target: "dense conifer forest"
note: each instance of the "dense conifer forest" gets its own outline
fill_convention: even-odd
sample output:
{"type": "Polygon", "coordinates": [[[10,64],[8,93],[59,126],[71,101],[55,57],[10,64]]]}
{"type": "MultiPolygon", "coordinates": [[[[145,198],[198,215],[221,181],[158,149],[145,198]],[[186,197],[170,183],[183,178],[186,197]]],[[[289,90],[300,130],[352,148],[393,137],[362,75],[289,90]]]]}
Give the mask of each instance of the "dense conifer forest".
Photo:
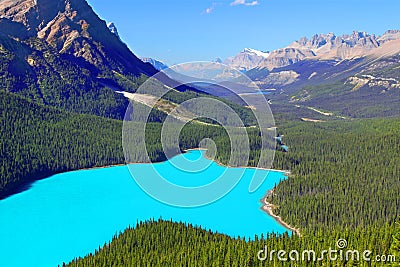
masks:
{"type": "Polygon", "coordinates": [[[239,267],[246,266],[387,266],[388,262],[377,262],[376,257],[394,255],[394,250],[390,249],[393,227],[374,227],[360,228],[350,231],[346,229],[333,229],[329,231],[321,230],[310,232],[306,231],[302,237],[270,234],[251,240],[240,238],[235,239],[187,224],[158,220],[138,224],[133,228],[129,228],[119,235],[114,237],[111,243],[99,249],[93,254],[75,260],[67,265],[72,267],[93,266],[209,266],[235,266],[239,267]],[[344,256],[341,260],[338,253],[338,260],[332,261],[329,256],[322,257],[322,250],[337,249],[336,243],[339,238],[346,238],[350,245],[342,250],[345,255],[348,250],[359,250],[361,257],[344,256]],[[279,250],[289,251],[294,250],[299,252],[298,258],[294,255],[291,261],[287,253],[284,257],[288,261],[280,261],[276,255],[279,250]],[[369,257],[371,261],[364,261],[361,254],[366,250],[370,250],[374,253],[369,257]],[[311,250],[316,253],[309,257],[306,253],[303,259],[302,252],[311,250]],[[276,254],[270,254],[274,250],[276,254]]]}
{"type": "Polygon", "coordinates": [[[55,173],[84,168],[114,164],[123,163],[122,147],[120,137],[122,123],[116,120],[106,119],[90,115],[83,115],[66,112],[36,104],[30,101],[9,93],[0,92],[0,103],[1,124],[2,128],[0,142],[1,157],[0,176],[0,197],[19,190],[31,181],[49,176],[55,173]]]}
{"type": "Polygon", "coordinates": [[[276,211],[292,224],[302,228],[315,228],[339,226],[349,228],[377,223],[383,225],[387,223],[393,223],[399,215],[400,199],[400,119],[371,119],[342,122],[312,123],[290,123],[278,130],[284,135],[283,139],[291,148],[290,153],[284,154],[278,153],[275,162],[275,167],[279,169],[291,169],[291,177],[280,184],[268,200],[279,207],[276,211]]]}

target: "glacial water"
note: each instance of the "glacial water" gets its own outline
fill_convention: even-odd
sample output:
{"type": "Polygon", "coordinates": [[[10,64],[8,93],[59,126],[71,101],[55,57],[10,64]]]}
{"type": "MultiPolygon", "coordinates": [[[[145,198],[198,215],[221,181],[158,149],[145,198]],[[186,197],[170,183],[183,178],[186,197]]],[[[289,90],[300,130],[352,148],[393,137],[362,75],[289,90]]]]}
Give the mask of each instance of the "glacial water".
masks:
{"type": "MultiPolygon", "coordinates": [[[[79,256],[84,256],[110,241],[114,235],[139,221],[162,218],[166,220],[183,221],[235,237],[239,236],[249,238],[270,232],[282,233],[288,231],[262,210],[260,200],[268,190],[285,178],[282,172],[264,171],[267,178],[259,189],[253,193],[248,192],[249,185],[255,169],[245,169],[243,177],[232,191],[214,203],[194,208],[180,208],[164,204],[152,198],[140,188],[130,174],[127,166],[113,167],[76,171],[56,175],[47,179],[35,182],[29,190],[12,196],[0,202],[0,266],[14,267],[19,266],[41,267],[56,266],[79,256]]],[[[166,175],[168,180],[183,186],[197,186],[212,182],[226,168],[204,158],[201,151],[192,151],[180,156],[186,159],[199,160],[208,167],[200,173],[189,172],[176,169],[169,161],[152,165],[157,171],[166,175]]],[[[137,175],[146,175],[146,170],[151,164],[141,164],[144,170],[137,175]]],[[[243,172],[241,168],[227,168],[233,172],[243,172]]]]}

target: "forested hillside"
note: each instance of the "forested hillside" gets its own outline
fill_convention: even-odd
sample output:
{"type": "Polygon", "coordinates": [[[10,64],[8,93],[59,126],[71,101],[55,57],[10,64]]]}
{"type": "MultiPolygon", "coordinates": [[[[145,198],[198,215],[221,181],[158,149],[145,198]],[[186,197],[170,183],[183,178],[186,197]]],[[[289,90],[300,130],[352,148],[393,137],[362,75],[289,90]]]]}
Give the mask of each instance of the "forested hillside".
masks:
{"type": "Polygon", "coordinates": [[[396,116],[400,115],[400,98],[399,63],[400,57],[397,53],[394,55],[372,60],[365,65],[356,72],[351,75],[349,74],[344,77],[333,79],[324,80],[316,84],[312,83],[297,87],[296,92],[290,94],[290,103],[304,106],[311,106],[317,108],[331,111],[338,115],[347,117],[360,118],[385,117],[396,116]]]}
{"type": "Polygon", "coordinates": [[[13,192],[23,189],[23,184],[56,173],[83,168],[115,164],[124,162],[120,136],[123,122],[89,115],[82,115],[60,111],[50,107],[39,105],[9,93],[0,92],[0,116],[2,128],[0,142],[1,157],[0,178],[0,197],[13,192]]]}
{"type": "MultiPolygon", "coordinates": [[[[85,168],[125,163],[122,146],[122,121],[104,118],[95,116],[68,112],[35,103],[32,101],[11,93],[0,92],[0,122],[2,126],[0,145],[1,164],[0,169],[0,198],[17,191],[21,190],[32,181],[49,176],[56,173],[85,168]]],[[[200,141],[207,137],[214,139],[220,149],[217,155],[218,160],[226,163],[230,150],[230,143],[225,131],[221,126],[209,126],[197,123],[190,123],[182,130],[180,146],[182,150],[197,147],[200,141]]],[[[150,117],[151,123],[147,124],[146,136],[147,148],[150,158],[154,162],[165,160],[160,141],[162,123],[156,123],[165,119],[165,114],[154,111],[150,117]]],[[[257,129],[250,129],[249,134],[252,140],[253,151],[250,155],[253,163],[258,155],[257,148],[260,141],[257,129]]],[[[168,95],[168,98],[176,101],[197,96],[193,93],[184,94],[177,92],[168,95]]],[[[244,109],[237,105],[230,103],[243,117],[250,122],[255,118],[250,116],[248,110],[244,109]]]]}
{"type": "Polygon", "coordinates": [[[123,118],[128,101],[121,95],[115,93],[111,88],[122,90],[134,90],[143,82],[140,77],[125,76],[109,69],[100,71],[90,64],[68,55],[61,55],[42,39],[32,38],[22,42],[17,42],[12,38],[0,34],[0,77],[1,91],[12,92],[33,100],[38,103],[56,107],[62,109],[79,113],[84,113],[113,118],[123,118]]]}

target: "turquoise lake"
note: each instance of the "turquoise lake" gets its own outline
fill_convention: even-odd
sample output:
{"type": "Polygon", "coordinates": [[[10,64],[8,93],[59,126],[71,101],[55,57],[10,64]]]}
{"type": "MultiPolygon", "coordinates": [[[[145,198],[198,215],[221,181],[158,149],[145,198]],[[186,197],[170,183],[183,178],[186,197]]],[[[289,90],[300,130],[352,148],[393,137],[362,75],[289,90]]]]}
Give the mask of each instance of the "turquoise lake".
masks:
{"type": "MultiPolygon", "coordinates": [[[[110,241],[114,235],[139,221],[161,218],[178,222],[183,221],[235,237],[239,236],[249,238],[271,232],[283,233],[288,231],[262,210],[260,199],[271,189],[282,180],[286,178],[282,172],[264,171],[267,178],[255,193],[248,193],[249,184],[256,169],[246,169],[241,179],[232,191],[217,201],[204,206],[193,208],[180,208],[164,204],[152,198],[141,189],[132,177],[127,166],[112,167],[69,172],[60,174],[35,182],[29,190],[12,196],[0,202],[0,266],[12,267],[17,266],[43,267],[60,265],[79,256],[84,256],[110,241]]],[[[170,180],[183,186],[192,186],[208,183],[214,180],[217,175],[227,169],[203,157],[204,152],[194,150],[173,159],[179,161],[179,157],[196,160],[208,167],[199,173],[188,172],[177,169],[168,161],[151,165],[158,171],[168,176],[170,180]]],[[[235,168],[228,168],[233,172],[241,172],[245,169],[235,168]]],[[[140,164],[144,171],[152,164],[140,164]]]]}

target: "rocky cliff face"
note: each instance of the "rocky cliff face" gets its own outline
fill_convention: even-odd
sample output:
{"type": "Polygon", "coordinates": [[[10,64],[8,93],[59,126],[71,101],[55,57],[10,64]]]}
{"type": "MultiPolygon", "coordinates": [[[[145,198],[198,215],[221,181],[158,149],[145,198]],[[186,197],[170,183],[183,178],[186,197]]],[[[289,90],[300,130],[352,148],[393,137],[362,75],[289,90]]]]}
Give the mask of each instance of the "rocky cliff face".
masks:
{"type": "Polygon", "coordinates": [[[64,1],[54,0],[55,1],[49,0],[0,0],[0,17],[8,19],[17,22],[22,23],[28,30],[33,36],[60,12],[62,12],[65,7],[64,1]]]}
{"type": "Polygon", "coordinates": [[[153,75],[156,71],[151,65],[145,64],[137,58],[119,38],[109,30],[105,22],[99,18],[85,0],[0,0],[0,16],[3,24],[13,22],[24,26],[26,34],[14,32],[14,37],[21,39],[28,37],[36,37],[46,41],[50,45],[56,49],[59,53],[69,54],[78,58],[82,58],[99,68],[110,68],[122,72],[137,75],[143,73],[149,75],[153,75]]]}

